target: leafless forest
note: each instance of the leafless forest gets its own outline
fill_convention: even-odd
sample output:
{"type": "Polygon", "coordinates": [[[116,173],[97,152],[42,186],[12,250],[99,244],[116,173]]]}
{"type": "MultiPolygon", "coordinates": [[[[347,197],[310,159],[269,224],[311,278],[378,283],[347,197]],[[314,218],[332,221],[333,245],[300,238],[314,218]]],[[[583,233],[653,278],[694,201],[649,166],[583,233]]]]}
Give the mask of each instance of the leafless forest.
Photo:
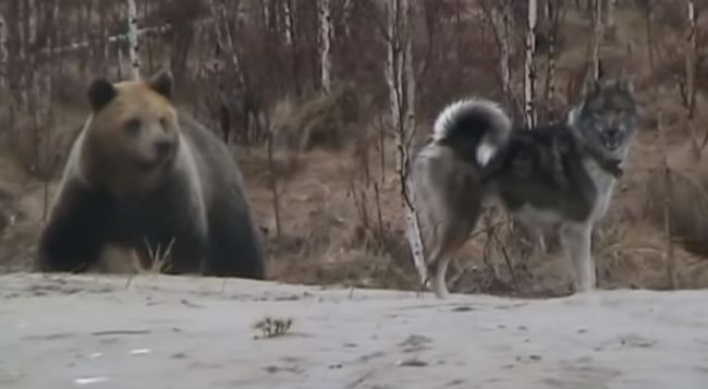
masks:
{"type": "MultiPolygon", "coordinates": [[[[230,146],[246,178],[247,190],[267,240],[271,278],[289,282],[404,288],[417,288],[417,276],[412,258],[421,242],[403,231],[415,224],[404,184],[410,159],[428,137],[432,120],[444,105],[462,96],[481,95],[500,101],[520,124],[562,119],[577,98],[586,72],[632,76],[641,106],[640,134],[608,216],[597,233],[595,250],[601,287],[692,288],[708,286],[708,171],[704,149],[708,140],[708,116],[702,112],[708,83],[705,0],[199,0],[0,0],[0,270],[26,270],[34,254],[36,237],[63,166],[66,153],[89,111],[84,92],[91,79],[102,76],[114,81],[149,75],[164,67],[175,76],[178,105],[209,126],[230,146]]],[[[543,246],[518,227],[491,211],[453,265],[451,289],[460,292],[484,292],[523,295],[557,295],[569,292],[570,268],[551,233],[543,246]]]]}

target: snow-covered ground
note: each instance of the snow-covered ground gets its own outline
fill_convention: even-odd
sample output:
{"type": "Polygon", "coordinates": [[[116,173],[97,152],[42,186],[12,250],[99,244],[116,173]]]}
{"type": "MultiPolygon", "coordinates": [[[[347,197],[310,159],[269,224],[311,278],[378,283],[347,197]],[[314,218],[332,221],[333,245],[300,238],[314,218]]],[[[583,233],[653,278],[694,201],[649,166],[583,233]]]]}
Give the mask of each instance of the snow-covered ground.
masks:
{"type": "Polygon", "coordinates": [[[77,388],[260,388],[346,389],[361,388],[447,388],[512,389],[557,388],[580,389],[625,388],[648,389],[708,389],[708,291],[655,292],[643,291],[606,291],[554,300],[518,300],[476,295],[454,296],[442,302],[427,294],[421,297],[406,292],[317,288],[251,281],[145,275],[129,280],[124,277],[14,274],[0,277],[0,388],[46,389],[77,388]],[[253,324],[266,317],[292,319],[292,328],[283,336],[263,339],[253,324]]]}

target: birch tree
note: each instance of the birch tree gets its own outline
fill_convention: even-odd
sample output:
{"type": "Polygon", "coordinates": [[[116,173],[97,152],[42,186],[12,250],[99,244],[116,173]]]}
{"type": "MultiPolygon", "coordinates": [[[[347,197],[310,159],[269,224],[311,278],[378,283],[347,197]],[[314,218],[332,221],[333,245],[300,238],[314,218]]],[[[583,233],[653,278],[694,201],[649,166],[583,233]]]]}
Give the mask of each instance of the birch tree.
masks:
{"type": "Polygon", "coordinates": [[[409,196],[408,183],[408,177],[410,165],[409,156],[409,150],[415,131],[415,87],[416,79],[414,69],[411,28],[412,20],[415,10],[415,0],[390,0],[386,2],[387,8],[387,49],[386,78],[389,89],[391,127],[395,130],[398,153],[397,167],[401,188],[401,193],[407,226],[406,231],[414,262],[422,282],[427,281],[427,272],[425,264],[423,242],[416,210],[409,196]]]}
{"type": "Polygon", "coordinates": [[[400,68],[399,63],[401,60],[398,38],[400,28],[399,25],[401,1],[405,0],[389,0],[387,3],[387,16],[388,20],[386,37],[388,41],[387,47],[386,78],[389,90],[390,112],[390,121],[391,127],[398,131],[402,124],[401,115],[401,101],[402,89],[400,83],[400,68]]]}
{"type": "Polygon", "coordinates": [[[330,94],[331,90],[332,55],[331,54],[332,23],[331,14],[331,4],[330,0],[318,0],[319,25],[320,39],[320,65],[321,87],[324,93],[330,94]]]}
{"type": "Polygon", "coordinates": [[[535,127],[537,118],[535,103],[535,84],[536,78],[535,57],[536,47],[535,47],[538,10],[538,4],[537,0],[529,0],[528,5],[528,21],[526,39],[525,79],[524,86],[525,84],[525,119],[527,127],[531,128],[535,127]]]}
{"type": "Polygon", "coordinates": [[[295,30],[295,2],[292,0],[282,0],[283,8],[285,29],[284,33],[285,37],[285,44],[288,46],[292,46],[294,42],[295,30]]]}
{"type": "Polygon", "coordinates": [[[135,0],[127,0],[128,35],[129,45],[129,59],[131,63],[131,70],[133,79],[140,79],[140,64],[139,51],[137,9],[135,0]]]}

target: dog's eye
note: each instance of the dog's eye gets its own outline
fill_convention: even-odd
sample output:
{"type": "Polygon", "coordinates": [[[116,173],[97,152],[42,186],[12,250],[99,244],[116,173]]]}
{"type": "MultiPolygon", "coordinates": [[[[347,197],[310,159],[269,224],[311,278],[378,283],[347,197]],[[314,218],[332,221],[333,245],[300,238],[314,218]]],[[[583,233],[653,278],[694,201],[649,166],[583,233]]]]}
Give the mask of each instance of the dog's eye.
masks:
{"type": "Polygon", "coordinates": [[[134,136],[138,134],[139,133],[142,126],[142,122],[138,119],[136,117],[125,122],[124,127],[125,131],[129,134],[134,136]]]}
{"type": "Polygon", "coordinates": [[[168,127],[168,122],[167,118],[163,116],[159,120],[159,122],[162,128],[165,129],[168,127]]]}

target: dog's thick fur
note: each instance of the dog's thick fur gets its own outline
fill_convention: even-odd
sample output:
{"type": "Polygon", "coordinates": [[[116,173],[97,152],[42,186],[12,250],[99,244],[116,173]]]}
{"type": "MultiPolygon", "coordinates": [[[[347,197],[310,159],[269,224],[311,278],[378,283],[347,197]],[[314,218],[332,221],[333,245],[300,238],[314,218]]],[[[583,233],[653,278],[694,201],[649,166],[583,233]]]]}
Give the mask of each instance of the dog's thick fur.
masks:
{"type": "Polygon", "coordinates": [[[92,268],[112,248],[135,250],[144,267],[151,268],[156,260],[150,251],[170,249],[168,274],[199,273],[207,275],[263,279],[265,275],[264,256],[261,239],[255,227],[240,171],[225,145],[207,129],[175,108],[172,101],[172,75],[168,72],[162,72],[151,79],[111,83],[104,79],[95,80],[87,92],[93,110],[72,149],[47,222],[40,235],[37,268],[43,271],[82,271],[92,268]]]}
{"type": "Polygon", "coordinates": [[[412,197],[419,219],[429,281],[437,296],[443,298],[448,294],[444,276],[451,256],[466,242],[476,225],[483,207],[494,204],[500,205],[528,227],[560,226],[561,241],[574,266],[575,292],[592,290],[596,284],[595,264],[591,254],[591,234],[593,226],[606,213],[615,182],[621,173],[621,166],[636,133],[637,109],[632,84],[624,79],[599,81],[589,79],[584,89],[581,102],[570,111],[567,122],[548,125],[532,129],[512,129],[511,120],[496,103],[482,99],[469,99],[451,104],[440,113],[435,123],[432,140],[416,155],[411,179],[412,197]]]}

